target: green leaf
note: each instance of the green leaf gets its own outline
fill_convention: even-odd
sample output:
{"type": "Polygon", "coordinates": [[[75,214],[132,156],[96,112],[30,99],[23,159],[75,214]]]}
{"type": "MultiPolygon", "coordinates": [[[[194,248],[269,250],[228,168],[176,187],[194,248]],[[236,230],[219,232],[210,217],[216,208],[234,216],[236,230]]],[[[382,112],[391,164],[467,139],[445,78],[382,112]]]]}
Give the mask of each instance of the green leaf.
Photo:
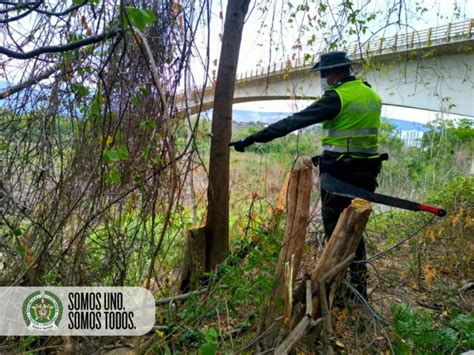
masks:
{"type": "Polygon", "coordinates": [[[111,170],[108,174],[107,177],[107,181],[111,184],[120,184],[121,182],[121,177],[119,173],[115,170],[111,170]]]}
{"type": "Polygon", "coordinates": [[[89,95],[89,89],[83,85],[81,84],[74,83],[72,84],[71,85],[71,89],[75,92],[77,97],[80,98],[85,97],[89,95]]]}
{"type": "Polygon", "coordinates": [[[134,96],[132,97],[131,98],[131,102],[133,107],[137,107],[139,105],[140,101],[138,97],[134,96]]]}
{"type": "Polygon", "coordinates": [[[52,282],[56,280],[57,276],[53,272],[49,272],[43,277],[45,281],[47,281],[52,282]]]}
{"type": "Polygon", "coordinates": [[[146,25],[150,25],[154,23],[156,19],[156,17],[153,11],[148,9],[141,9],[143,10],[139,10],[142,12],[144,20],[146,25]]]}
{"type": "Polygon", "coordinates": [[[114,148],[110,148],[112,149],[108,149],[104,150],[103,157],[104,161],[109,164],[110,163],[120,160],[119,155],[116,149],[114,148]]]}
{"type": "Polygon", "coordinates": [[[123,145],[120,145],[117,149],[117,153],[119,161],[120,160],[127,160],[129,156],[129,153],[127,147],[123,145]]]}
{"type": "Polygon", "coordinates": [[[150,155],[151,150],[152,149],[148,146],[144,148],[143,153],[143,158],[146,160],[148,160],[150,155]]]}
{"type": "Polygon", "coordinates": [[[21,236],[23,232],[21,229],[22,228],[16,228],[14,231],[14,235],[17,236],[21,236]]]}
{"type": "Polygon", "coordinates": [[[123,131],[119,130],[118,129],[115,135],[115,140],[118,141],[122,141],[124,139],[124,135],[123,131]]]}
{"type": "Polygon", "coordinates": [[[217,346],[216,344],[212,344],[206,343],[200,346],[200,354],[205,355],[215,355],[217,346]]]}
{"type": "Polygon", "coordinates": [[[69,34],[68,38],[69,40],[69,42],[74,42],[79,41],[85,38],[85,36],[81,34],[76,34],[72,33],[74,34],[69,34]]]}
{"type": "Polygon", "coordinates": [[[216,344],[217,344],[217,340],[218,336],[217,331],[215,328],[209,328],[206,332],[204,337],[207,343],[216,344]]]}
{"type": "Polygon", "coordinates": [[[128,148],[124,145],[120,145],[120,146],[116,148],[112,148],[104,150],[103,157],[103,158],[106,163],[110,163],[118,161],[123,161],[128,159],[129,155],[128,148]]]}
{"type": "Polygon", "coordinates": [[[143,130],[151,129],[155,128],[157,124],[155,119],[149,119],[141,122],[140,121],[139,128],[143,130]]]}
{"type": "Polygon", "coordinates": [[[60,56],[65,60],[71,60],[75,58],[75,56],[73,52],[74,51],[66,51],[61,53],[60,52],[60,56]]]}
{"type": "Polygon", "coordinates": [[[151,25],[156,19],[156,17],[152,10],[144,9],[140,9],[132,7],[127,7],[126,10],[131,23],[133,26],[142,31],[144,30],[146,26],[151,25]]]}

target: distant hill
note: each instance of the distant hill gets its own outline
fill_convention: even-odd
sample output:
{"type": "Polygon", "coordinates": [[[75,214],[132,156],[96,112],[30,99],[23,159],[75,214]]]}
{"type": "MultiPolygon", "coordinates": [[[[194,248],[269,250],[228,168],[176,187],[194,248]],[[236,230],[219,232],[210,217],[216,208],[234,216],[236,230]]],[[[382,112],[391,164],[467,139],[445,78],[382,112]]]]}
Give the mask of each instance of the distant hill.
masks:
{"type": "MultiPolygon", "coordinates": [[[[233,120],[237,122],[262,122],[270,124],[286,117],[292,114],[291,112],[263,112],[240,110],[233,110],[233,120]]],[[[428,130],[426,125],[416,122],[409,121],[398,119],[383,117],[381,118],[387,121],[395,126],[395,130],[400,131],[415,131],[424,132],[428,130]]]]}
{"type": "Polygon", "coordinates": [[[417,131],[424,132],[428,131],[428,127],[424,124],[417,122],[409,121],[398,119],[383,117],[382,118],[382,119],[387,121],[391,124],[394,125],[396,130],[399,131],[417,131]]]}

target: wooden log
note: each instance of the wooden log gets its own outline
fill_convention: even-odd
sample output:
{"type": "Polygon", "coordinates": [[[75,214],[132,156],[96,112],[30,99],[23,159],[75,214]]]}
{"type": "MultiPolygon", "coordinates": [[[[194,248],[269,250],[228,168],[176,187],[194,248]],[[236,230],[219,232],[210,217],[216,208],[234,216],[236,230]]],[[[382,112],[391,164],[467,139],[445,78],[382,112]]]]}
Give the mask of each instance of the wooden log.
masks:
{"type": "Polygon", "coordinates": [[[180,280],[180,290],[183,292],[194,290],[200,286],[200,280],[204,275],[206,263],[206,240],[205,227],[201,227],[196,229],[187,230],[185,236],[184,257],[182,270],[180,280]]]}
{"type": "MultiPolygon", "coordinates": [[[[312,186],[312,167],[309,165],[304,165],[303,167],[292,172],[289,179],[287,205],[288,203],[288,211],[284,239],[277,266],[276,273],[276,284],[263,307],[259,329],[263,330],[269,327],[277,317],[283,314],[282,305],[286,303],[285,308],[291,307],[291,291],[294,285],[295,279],[299,271],[302,257],[309,217],[311,192],[312,186]],[[285,279],[285,265],[287,265],[287,270],[291,270],[285,279]],[[286,296],[288,293],[288,287],[290,290],[290,297],[286,296]]],[[[285,322],[289,322],[288,318],[285,322]]]]}

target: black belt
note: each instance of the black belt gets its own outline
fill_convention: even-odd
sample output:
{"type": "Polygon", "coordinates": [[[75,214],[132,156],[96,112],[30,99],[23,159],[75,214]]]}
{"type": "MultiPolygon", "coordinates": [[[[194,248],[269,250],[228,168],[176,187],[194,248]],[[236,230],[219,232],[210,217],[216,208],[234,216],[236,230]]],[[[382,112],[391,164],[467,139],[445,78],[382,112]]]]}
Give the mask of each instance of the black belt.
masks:
{"type": "Polygon", "coordinates": [[[346,163],[361,163],[365,162],[368,163],[372,162],[372,163],[385,161],[389,159],[388,153],[384,153],[380,154],[376,157],[368,155],[367,157],[354,157],[347,154],[341,154],[323,153],[323,154],[315,156],[311,158],[312,161],[315,166],[319,166],[322,160],[327,161],[346,163]]]}

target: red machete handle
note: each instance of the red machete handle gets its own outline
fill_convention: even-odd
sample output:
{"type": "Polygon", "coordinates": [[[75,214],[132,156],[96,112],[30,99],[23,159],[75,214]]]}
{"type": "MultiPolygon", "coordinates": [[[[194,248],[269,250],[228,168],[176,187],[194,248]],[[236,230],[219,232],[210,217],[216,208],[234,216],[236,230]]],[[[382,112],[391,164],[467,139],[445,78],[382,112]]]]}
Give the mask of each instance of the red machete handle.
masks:
{"type": "Polygon", "coordinates": [[[424,211],[429,212],[440,217],[444,217],[446,215],[446,211],[445,210],[435,206],[426,204],[419,204],[418,212],[419,211],[424,211]]]}

